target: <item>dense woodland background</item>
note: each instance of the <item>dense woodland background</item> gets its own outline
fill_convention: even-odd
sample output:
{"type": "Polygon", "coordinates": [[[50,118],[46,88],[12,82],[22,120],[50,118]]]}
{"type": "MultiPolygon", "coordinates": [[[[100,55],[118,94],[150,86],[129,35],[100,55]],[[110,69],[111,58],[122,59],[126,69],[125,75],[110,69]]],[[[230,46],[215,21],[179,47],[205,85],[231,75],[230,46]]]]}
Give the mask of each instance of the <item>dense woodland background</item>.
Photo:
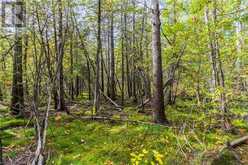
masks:
{"type": "Polygon", "coordinates": [[[63,0],[44,0],[38,1],[28,0],[2,1],[1,7],[0,50],[0,134],[1,144],[0,163],[9,164],[120,164],[231,164],[248,164],[248,148],[247,144],[248,118],[247,100],[248,96],[248,29],[248,2],[244,0],[78,0],[71,1],[63,0]]]}

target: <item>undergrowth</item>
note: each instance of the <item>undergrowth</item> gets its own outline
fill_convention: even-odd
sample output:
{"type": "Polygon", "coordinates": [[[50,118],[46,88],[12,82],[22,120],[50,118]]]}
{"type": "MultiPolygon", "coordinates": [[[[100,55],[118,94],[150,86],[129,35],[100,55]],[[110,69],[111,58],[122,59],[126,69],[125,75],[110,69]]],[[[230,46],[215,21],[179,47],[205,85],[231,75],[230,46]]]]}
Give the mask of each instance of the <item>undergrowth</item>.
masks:
{"type": "MultiPolygon", "coordinates": [[[[196,106],[193,102],[181,102],[179,99],[178,103],[179,105],[167,107],[167,112],[171,125],[167,127],[163,126],[146,124],[145,123],[135,124],[128,122],[123,122],[115,123],[107,121],[84,121],[62,113],[60,120],[56,120],[54,116],[50,116],[47,141],[47,155],[49,155],[48,164],[65,165],[69,164],[78,165],[83,164],[87,165],[98,164],[191,164],[201,164],[207,154],[217,152],[227,141],[238,137],[243,133],[247,133],[248,125],[244,120],[238,118],[232,121],[233,125],[242,133],[236,135],[224,132],[221,128],[212,127],[218,123],[218,118],[212,117],[218,113],[214,110],[206,110],[209,108],[196,106]]],[[[0,112],[2,118],[0,120],[1,124],[0,128],[5,128],[0,134],[3,140],[4,150],[4,157],[15,158],[21,150],[31,143],[34,143],[34,129],[26,126],[27,120],[13,118],[11,115],[6,115],[7,111],[2,109],[0,112]]],[[[128,119],[133,120],[140,120],[146,122],[151,122],[151,116],[145,113],[138,113],[137,109],[133,107],[128,107],[124,110],[128,115],[128,119]]],[[[247,114],[243,112],[242,107],[233,106],[232,111],[243,115],[247,114]],[[235,109],[241,109],[237,112],[235,109]]],[[[116,118],[121,118],[120,114],[116,113],[111,117],[116,118]]],[[[86,110],[83,114],[90,113],[86,110]]]]}

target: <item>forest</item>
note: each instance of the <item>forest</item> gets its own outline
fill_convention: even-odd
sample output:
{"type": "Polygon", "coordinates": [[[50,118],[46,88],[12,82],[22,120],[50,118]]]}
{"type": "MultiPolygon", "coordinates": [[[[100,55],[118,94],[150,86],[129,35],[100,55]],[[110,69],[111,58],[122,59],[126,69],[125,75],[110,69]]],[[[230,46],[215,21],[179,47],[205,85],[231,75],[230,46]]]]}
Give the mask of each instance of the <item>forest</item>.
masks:
{"type": "Polygon", "coordinates": [[[1,0],[0,7],[0,145],[0,165],[123,165],[248,165],[248,8],[248,0],[1,0]]]}

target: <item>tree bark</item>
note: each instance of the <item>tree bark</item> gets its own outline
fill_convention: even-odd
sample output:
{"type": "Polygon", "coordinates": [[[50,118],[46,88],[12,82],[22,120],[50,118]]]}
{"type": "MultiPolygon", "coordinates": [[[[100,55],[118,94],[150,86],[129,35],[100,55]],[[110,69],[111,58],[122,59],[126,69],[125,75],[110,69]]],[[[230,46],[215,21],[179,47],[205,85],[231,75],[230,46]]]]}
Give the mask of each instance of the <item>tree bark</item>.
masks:
{"type": "Polygon", "coordinates": [[[63,67],[64,49],[63,32],[63,16],[62,5],[62,1],[60,0],[57,1],[58,5],[58,12],[59,16],[58,29],[58,40],[57,57],[57,84],[58,88],[57,90],[58,94],[57,103],[57,111],[67,111],[66,106],[65,108],[64,91],[64,80],[63,67]]]}
{"type": "Polygon", "coordinates": [[[70,44],[70,73],[72,77],[70,79],[70,94],[72,102],[74,99],[74,78],[73,74],[74,70],[74,64],[73,49],[73,45],[74,47],[73,42],[73,31],[72,29],[70,44]]]}
{"type": "Polygon", "coordinates": [[[98,0],[98,26],[97,41],[97,45],[96,62],[96,79],[95,83],[94,100],[94,108],[95,112],[93,110],[93,114],[96,112],[98,112],[100,107],[100,89],[99,85],[100,85],[99,81],[100,71],[100,61],[101,45],[101,0],[98,0]]]}
{"type": "MultiPolygon", "coordinates": [[[[15,27],[15,39],[13,59],[13,71],[12,90],[11,107],[11,111],[13,115],[23,115],[24,103],[24,98],[23,79],[22,59],[22,36],[20,26],[19,28],[16,24],[15,27]]],[[[17,19],[16,17],[15,23],[17,23],[18,19],[19,18],[23,23],[24,19],[24,13],[23,9],[20,13],[17,13],[17,9],[15,9],[13,15],[16,15],[17,19]]],[[[17,1],[21,3],[23,2],[20,0],[17,1]]]]}
{"type": "Polygon", "coordinates": [[[115,89],[116,88],[115,83],[115,61],[114,44],[114,14],[112,10],[111,16],[110,31],[111,31],[110,34],[111,49],[110,58],[110,92],[109,90],[110,94],[110,98],[113,100],[115,100],[116,96],[115,89]]]}
{"type": "Polygon", "coordinates": [[[153,66],[153,85],[154,89],[153,94],[153,118],[155,123],[160,123],[164,124],[168,123],[164,110],[164,103],[163,84],[162,65],[161,50],[160,27],[161,26],[160,17],[159,0],[152,0],[152,46],[153,66]]]}
{"type": "Polygon", "coordinates": [[[125,31],[124,30],[126,29],[122,28],[125,26],[123,26],[124,14],[123,15],[124,11],[123,13],[124,8],[122,4],[121,24],[122,27],[121,32],[121,84],[122,82],[121,87],[121,105],[124,106],[124,98],[125,94],[124,96],[125,78],[125,53],[126,53],[124,45],[124,35],[125,31]]]}

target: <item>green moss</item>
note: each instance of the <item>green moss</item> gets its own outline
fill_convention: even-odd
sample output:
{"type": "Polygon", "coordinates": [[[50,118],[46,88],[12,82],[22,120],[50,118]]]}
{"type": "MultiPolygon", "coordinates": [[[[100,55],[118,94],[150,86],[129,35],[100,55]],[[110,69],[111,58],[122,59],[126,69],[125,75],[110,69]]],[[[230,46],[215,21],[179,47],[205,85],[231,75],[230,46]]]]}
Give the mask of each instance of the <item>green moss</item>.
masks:
{"type": "MultiPolygon", "coordinates": [[[[202,155],[209,150],[215,150],[229,140],[234,138],[232,134],[227,134],[220,129],[207,130],[203,124],[208,124],[208,114],[194,106],[194,102],[182,102],[181,106],[168,106],[166,110],[169,118],[173,126],[169,128],[157,125],[139,124],[133,124],[126,122],[119,122],[115,123],[106,121],[89,121],[77,120],[70,115],[62,114],[60,120],[55,120],[55,116],[51,116],[49,124],[47,140],[47,149],[51,151],[51,157],[48,164],[84,164],[86,165],[97,164],[101,165],[105,163],[124,164],[131,164],[131,153],[139,153],[144,149],[151,153],[154,150],[165,156],[165,164],[180,164],[192,161],[197,164],[201,161],[202,155]],[[185,123],[187,127],[182,132],[182,127],[185,123]],[[193,123],[196,127],[192,129],[193,123]],[[174,126],[179,127],[175,130],[174,126]]],[[[9,129],[5,130],[3,135],[5,138],[4,145],[13,148],[13,152],[7,154],[13,156],[17,155],[20,148],[24,147],[34,139],[33,132],[33,128],[25,133],[23,128],[17,128],[9,127],[9,129]]],[[[151,115],[138,113],[136,108],[130,107],[123,110],[127,113],[130,120],[136,120],[151,121],[151,115]]],[[[8,115],[6,119],[1,119],[5,124],[9,126],[9,121],[23,121],[20,119],[15,119],[8,115]]],[[[113,117],[119,119],[122,115],[118,113],[114,113],[113,117]]],[[[218,121],[214,119],[212,122],[217,123],[218,121]]]]}
{"type": "Polygon", "coordinates": [[[7,118],[4,118],[0,119],[1,126],[0,124],[0,130],[2,130],[14,127],[25,126],[27,123],[28,122],[22,119],[18,119],[6,117],[7,118]]]}
{"type": "Polygon", "coordinates": [[[213,161],[211,165],[240,165],[239,161],[236,158],[233,152],[229,151],[230,150],[227,150],[223,151],[219,157],[214,160],[213,161]]]}
{"type": "Polygon", "coordinates": [[[11,148],[10,152],[4,153],[4,157],[8,156],[12,158],[13,157],[15,157],[16,153],[28,144],[30,144],[34,138],[34,130],[33,128],[21,129],[15,128],[11,128],[13,129],[8,129],[1,132],[0,136],[2,137],[2,142],[4,147],[11,148]]]}
{"type": "Polygon", "coordinates": [[[238,119],[236,119],[232,121],[233,126],[240,128],[248,129],[248,123],[246,121],[238,119]]]}

